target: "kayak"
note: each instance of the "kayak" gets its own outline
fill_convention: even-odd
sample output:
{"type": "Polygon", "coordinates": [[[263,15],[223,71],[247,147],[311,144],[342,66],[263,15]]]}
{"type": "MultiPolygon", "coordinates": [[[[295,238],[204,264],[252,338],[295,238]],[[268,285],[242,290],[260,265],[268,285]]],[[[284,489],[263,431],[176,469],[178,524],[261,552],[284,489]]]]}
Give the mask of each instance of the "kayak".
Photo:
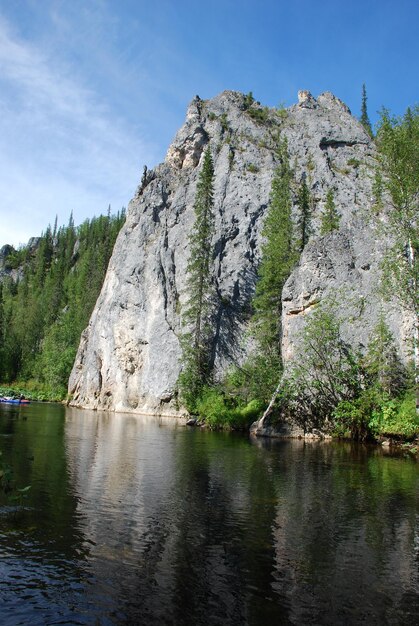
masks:
{"type": "Polygon", "coordinates": [[[16,398],[0,397],[0,403],[15,404],[29,404],[30,402],[29,400],[25,399],[16,398]]]}

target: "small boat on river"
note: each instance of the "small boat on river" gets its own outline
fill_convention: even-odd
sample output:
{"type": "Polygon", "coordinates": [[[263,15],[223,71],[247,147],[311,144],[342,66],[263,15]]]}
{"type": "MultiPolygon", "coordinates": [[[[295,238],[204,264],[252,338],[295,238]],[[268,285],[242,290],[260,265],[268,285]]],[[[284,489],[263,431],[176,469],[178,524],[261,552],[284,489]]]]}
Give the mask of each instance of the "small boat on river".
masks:
{"type": "Polygon", "coordinates": [[[0,397],[0,403],[13,404],[28,404],[31,402],[30,401],[24,398],[16,398],[4,396],[5,397],[0,397]]]}

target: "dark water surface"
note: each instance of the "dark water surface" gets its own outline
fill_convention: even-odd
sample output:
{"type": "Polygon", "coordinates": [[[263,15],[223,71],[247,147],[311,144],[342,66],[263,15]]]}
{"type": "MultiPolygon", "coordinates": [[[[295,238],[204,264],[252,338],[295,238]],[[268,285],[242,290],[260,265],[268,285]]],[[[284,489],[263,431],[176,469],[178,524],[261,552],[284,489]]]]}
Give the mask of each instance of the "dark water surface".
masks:
{"type": "Polygon", "coordinates": [[[243,436],[194,430],[144,417],[75,411],[56,405],[32,405],[24,407],[0,406],[0,446],[3,462],[11,466],[16,487],[32,486],[26,503],[17,506],[0,495],[0,622],[2,626],[67,624],[186,625],[374,624],[417,625],[419,612],[418,466],[412,459],[387,455],[380,449],[340,443],[319,443],[252,441],[243,436]]]}

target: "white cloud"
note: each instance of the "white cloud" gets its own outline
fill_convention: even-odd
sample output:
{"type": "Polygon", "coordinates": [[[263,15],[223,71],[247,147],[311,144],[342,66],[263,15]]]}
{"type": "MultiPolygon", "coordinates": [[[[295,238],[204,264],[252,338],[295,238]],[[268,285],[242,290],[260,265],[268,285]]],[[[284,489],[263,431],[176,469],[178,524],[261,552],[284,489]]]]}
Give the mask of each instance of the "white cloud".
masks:
{"type": "Polygon", "coordinates": [[[89,87],[83,73],[66,61],[64,51],[59,58],[55,58],[34,44],[19,39],[5,20],[0,18],[0,245],[25,241],[29,235],[38,235],[58,213],[60,223],[67,221],[70,210],[74,210],[76,222],[104,211],[110,202],[115,211],[126,205],[139,180],[142,163],[154,163],[155,149],[141,137],[140,128],[119,117],[109,101],[89,87]]]}

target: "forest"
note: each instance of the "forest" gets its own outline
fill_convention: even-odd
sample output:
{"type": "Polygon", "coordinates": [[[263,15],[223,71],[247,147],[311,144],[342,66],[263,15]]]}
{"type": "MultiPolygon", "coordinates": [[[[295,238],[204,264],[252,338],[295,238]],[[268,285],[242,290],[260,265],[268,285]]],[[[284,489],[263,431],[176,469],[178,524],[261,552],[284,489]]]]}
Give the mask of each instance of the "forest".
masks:
{"type": "Polygon", "coordinates": [[[87,220],[79,226],[75,226],[71,215],[67,226],[49,226],[43,234],[30,245],[22,246],[17,250],[11,249],[5,260],[5,275],[0,284],[0,380],[3,385],[3,395],[12,382],[14,391],[18,390],[28,397],[42,399],[61,400],[66,397],[68,380],[83,329],[87,326],[91,314],[101,289],[117,234],[125,220],[125,209],[112,216],[109,209],[107,214],[87,220]]]}

